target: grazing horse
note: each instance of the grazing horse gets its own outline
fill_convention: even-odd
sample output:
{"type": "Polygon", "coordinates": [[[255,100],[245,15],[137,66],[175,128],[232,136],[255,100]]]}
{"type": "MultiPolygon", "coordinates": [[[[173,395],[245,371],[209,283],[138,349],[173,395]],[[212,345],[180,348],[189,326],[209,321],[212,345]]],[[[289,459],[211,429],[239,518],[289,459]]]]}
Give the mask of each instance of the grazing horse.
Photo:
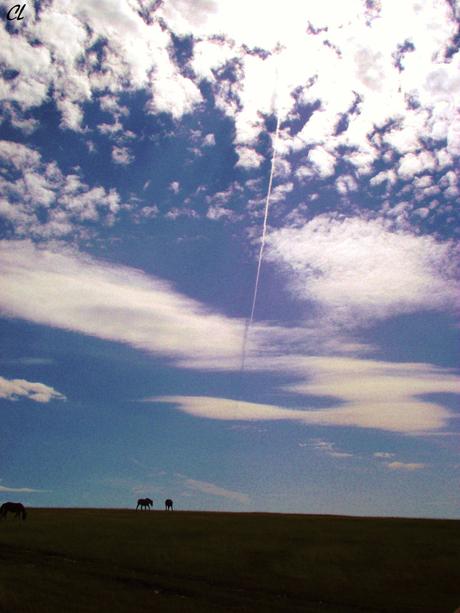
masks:
{"type": "Polygon", "coordinates": [[[16,518],[22,517],[23,520],[25,520],[27,515],[26,511],[24,507],[21,503],[7,502],[2,504],[0,508],[0,517],[6,519],[8,512],[14,513],[16,518]]]}
{"type": "Polygon", "coordinates": [[[166,499],[165,502],[165,510],[173,510],[173,501],[170,499],[166,499]]]}
{"type": "Polygon", "coordinates": [[[137,503],[136,510],[140,507],[141,510],[150,510],[150,508],[153,504],[153,502],[150,498],[146,498],[144,499],[138,499],[137,503]]]}

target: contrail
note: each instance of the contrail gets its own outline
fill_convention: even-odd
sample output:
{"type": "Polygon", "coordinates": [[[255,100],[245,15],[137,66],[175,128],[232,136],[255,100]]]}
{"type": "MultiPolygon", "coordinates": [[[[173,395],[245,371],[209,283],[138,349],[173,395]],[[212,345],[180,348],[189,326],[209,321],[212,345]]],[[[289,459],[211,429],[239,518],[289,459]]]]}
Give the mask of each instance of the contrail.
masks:
{"type": "Polygon", "coordinates": [[[244,372],[249,330],[253,322],[257,298],[262,260],[265,246],[267,230],[268,218],[273,179],[276,160],[277,148],[280,124],[280,117],[277,110],[275,137],[273,143],[273,153],[271,163],[271,167],[268,186],[265,203],[263,226],[260,248],[259,252],[257,269],[251,311],[249,319],[246,322],[243,339],[241,367],[241,372],[244,372]]]}

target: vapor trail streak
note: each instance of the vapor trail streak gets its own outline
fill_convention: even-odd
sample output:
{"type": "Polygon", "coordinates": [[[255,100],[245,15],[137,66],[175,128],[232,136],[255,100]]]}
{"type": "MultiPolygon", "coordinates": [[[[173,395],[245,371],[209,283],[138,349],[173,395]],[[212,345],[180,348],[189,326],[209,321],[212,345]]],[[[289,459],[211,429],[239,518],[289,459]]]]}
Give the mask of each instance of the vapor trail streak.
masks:
{"type": "Polygon", "coordinates": [[[277,114],[276,129],[273,144],[273,153],[271,163],[271,167],[267,192],[266,196],[262,234],[258,260],[257,270],[250,317],[246,322],[243,339],[241,368],[241,372],[244,371],[246,356],[248,333],[253,322],[257,298],[259,283],[262,260],[265,246],[267,230],[268,218],[273,179],[276,160],[277,147],[279,135],[280,121],[279,113],[277,114]]]}

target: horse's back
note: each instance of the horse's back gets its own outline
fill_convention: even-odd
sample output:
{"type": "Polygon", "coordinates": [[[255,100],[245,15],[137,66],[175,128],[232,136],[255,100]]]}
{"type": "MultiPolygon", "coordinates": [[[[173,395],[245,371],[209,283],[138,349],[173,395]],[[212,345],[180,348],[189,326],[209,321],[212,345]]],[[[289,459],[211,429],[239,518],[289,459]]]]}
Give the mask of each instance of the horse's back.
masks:
{"type": "Polygon", "coordinates": [[[26,519],[27,514],[24,505],[21,503],[7,502],[2,504],[0,508],[0,516],[6,518],[7,513],[10,512],[14,513],[18,517],[22,514],[22,519],[26,519]]]}

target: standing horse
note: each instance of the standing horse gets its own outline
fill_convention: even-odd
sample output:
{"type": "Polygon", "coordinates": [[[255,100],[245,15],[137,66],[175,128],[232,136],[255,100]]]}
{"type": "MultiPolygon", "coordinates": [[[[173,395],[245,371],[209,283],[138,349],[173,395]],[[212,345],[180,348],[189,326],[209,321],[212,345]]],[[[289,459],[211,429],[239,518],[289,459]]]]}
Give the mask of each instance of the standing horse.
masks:
{"type": "Polygon", "coordinates": [[[138,499],[137,503],[136,510],[140,507],[141,510],[150,510],[150,508],[153,504],[153,502],[150,498],[146,498],[144,499],[138,499]]]}
{"type": "Polygon", "coordinates": [[[23,520],[25,520],[27,515],[26,511],[24,507],[21,503],[7,502],[2,504],[0,508],[0,517],[6,519],[8,512],[14,513],[16,518],[22,517],[23,520]]]}
{"type": "Polygon", "coordinates": [[[173,501],[170,499],[166,499],[165,502],[165,510],[173,510],[173,501]]]}

